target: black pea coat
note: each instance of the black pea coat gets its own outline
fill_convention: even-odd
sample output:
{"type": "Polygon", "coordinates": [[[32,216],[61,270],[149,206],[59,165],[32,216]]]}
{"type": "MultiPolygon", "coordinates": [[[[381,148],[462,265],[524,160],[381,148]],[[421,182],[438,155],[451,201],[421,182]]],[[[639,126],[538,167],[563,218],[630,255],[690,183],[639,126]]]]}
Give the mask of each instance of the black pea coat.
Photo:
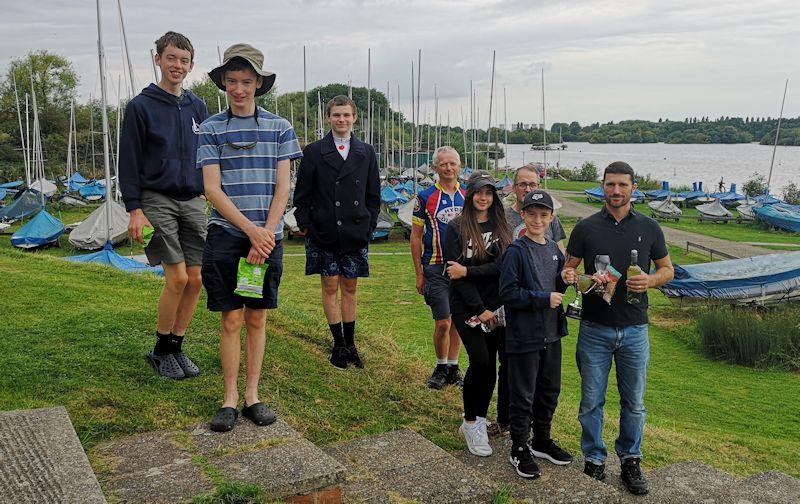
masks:
{"type": "Polygon", "coordinates": [[[293,201],[298,228],[307,231],[307,236],[323,249],[339,253],[355,252],[367,245],[376,226],[380,205],[380,182],[376,156],[372,146],[363,142],[351,133],[350,148],[347,160],[343,159],[335,146],[332,133],[328,132],[324,138],[305,146],[297,177],[293,201]]]}

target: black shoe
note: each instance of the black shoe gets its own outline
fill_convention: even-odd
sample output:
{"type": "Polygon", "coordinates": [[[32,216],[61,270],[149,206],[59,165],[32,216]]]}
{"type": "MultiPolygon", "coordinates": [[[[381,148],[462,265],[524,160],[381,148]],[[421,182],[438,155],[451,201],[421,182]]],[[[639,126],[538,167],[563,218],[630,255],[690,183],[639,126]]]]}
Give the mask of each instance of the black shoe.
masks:
{"type": "Polygon", "coordinates": [[[524,478],[533,479],[539,478],[541,474],[540,470],[527,446],[512,444],[511,452],[509,457],[509,461],[515,468],[518,475],[524,478]]]}
{"type": "Polygon", "coordinates": [[[346,370],[348,363],[348,358],[349,354],[346,347],[341,347],[335,346],[332,350],[331,356],[329,360],[332,365],[338,369],[346,370]]]}
{"type": "Polygon", "coordinates": [[[434,389],[439,390],[443,388],[447,382],[447,370],[446,365],[437,365],[432,375],[427,381],[427,387],[434,389]]]}
{"type": "Polygon", "coordinates": [[[186,378],[196,377],[200,375],[200,369],[183,351],[173,354],[174,357],[184,372],[186,378]]]}
{"type": "Polygon", "coordinates": [[[509,425],[498,422],[491,422],[487,427],[487,433],[489,438],[497,438],[509,433],[509,425]]]}
{"type": "Polygon", "coordinates": [[[145,355],[146,359],[156,372],[161,376],[172,379],[179,380],[184,379],[186,376],[183,370],[173,354],[157,355],[151,351],[145,355]]]}
{"type": "Polygon", "coordinates": [[[446,384],[456,386],[463,389],[463,378],[460,372],[458,365],[448,365],[447,367],[446,384]]]}
{"type": "Polygon", "coordinates": [[[355,346],[350,346],[346,348],[348,353],[347,358],[347,362],[353,364],[356,368],[363,369],[364,365],[361,359],[355,346]]]}
{"type": "Polygon", "coordinates": [[[573,456],[560,447],[550,438],[540,441],[538,438],[534,437],[529,444],[531,452],[534,457],[543,458],[548,460],[554,464],[559,465],[569,465],[573,460],[573,456]]]}
{"type": "Polygon", "coordinates": [[[623,461],[621,468],[621,478],[629,492],[635,495],[643,495],[649,492],[647,481],[640,467],[641,458],[628,458],[623,461]]]}
{"type": "Polygon", "coordinates": [[[583,473],[599,481],[603,481],[606,477],[604,464],[595,464],[591,462],[587,461],[584,468],[583,473]]]}

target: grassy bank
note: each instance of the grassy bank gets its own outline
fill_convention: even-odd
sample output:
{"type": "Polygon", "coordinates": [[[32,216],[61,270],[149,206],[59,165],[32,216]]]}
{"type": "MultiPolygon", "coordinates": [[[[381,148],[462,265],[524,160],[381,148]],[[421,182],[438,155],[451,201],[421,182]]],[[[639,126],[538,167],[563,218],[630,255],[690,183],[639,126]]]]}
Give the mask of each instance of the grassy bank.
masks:
{"type": "MultiPolygon", "coordinates": [[[[87,450],[101,440],[157,429],[172,429],[208,420],[218,406],[223,389],[218,358],[218,317],[204,309],[204,296],[190,328],[186,346],[204,372],[198,379],[175,382],[155,377],[142,357],[152,344],[155,303],[162,281],[152,276],[133,276],[91,265],[68,264],[46,253],[28,254],[3,247],[0,256],[0,313],[4,314],[0,334],[4,350],[0,356],[0,411],[65,404],[87,450]]],[[[300,243],[288,244],[280,308],[270,315],[262,391],[265,398],[287,421],[316,443],[329,443],[404,427],[412,428],[448,450],[464,447],[456,433],[462,405],[459,390],[432,391],[423,386],[432,366],[430,313],[415,291],[407,242],[395,241],[373,246],[371,262],[372,276],[360,285],[358,336],[367,367],[364,371],[337,371],[326,363],[329,337],[319,300],[319,279],[305,276],[300,243]]],[[[759,371],[707,360],[682,341],[681,334],[693,330],[685,313],[673,309],[657,291],[653,297],[652,356],[647,392],[648,422],[645,439],[646,465],[653,467],[684,459],[698,459],[740,475],[775,469],[800,477],[796,461],[800,456],[800,407],[794,399],[800,395],[800,377],[787,372],[759,371]]],[[[571,451],[579,453],[580,427],[576,419],[579,397],[579,379],[573,358],[577,327],[572,321],[571,335],[564,340],[563,390],[553,433],[571,451]]],[[[611,446],[618,426],[618,396],[613,386],[609,387],[606,438],[611,446]]],[[[695,262],[699,256],[687,255],[681,262],[695,262]]]]}

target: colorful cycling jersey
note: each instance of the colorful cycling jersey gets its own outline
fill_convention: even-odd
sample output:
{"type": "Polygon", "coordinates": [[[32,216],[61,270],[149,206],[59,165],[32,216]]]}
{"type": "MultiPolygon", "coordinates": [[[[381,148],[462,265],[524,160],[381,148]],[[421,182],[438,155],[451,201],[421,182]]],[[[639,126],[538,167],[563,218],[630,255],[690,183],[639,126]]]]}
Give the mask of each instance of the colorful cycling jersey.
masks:
{"type": "Polygon", "coordinates": [[[455,192],[452,197],[438,184],[421,191],[417,195],[412,219],[413,224],[424,227],[422,265],[443,264],[443,252],[442,247],[448,223],[462,212],[466,191],[457,183],[455,192]]]}

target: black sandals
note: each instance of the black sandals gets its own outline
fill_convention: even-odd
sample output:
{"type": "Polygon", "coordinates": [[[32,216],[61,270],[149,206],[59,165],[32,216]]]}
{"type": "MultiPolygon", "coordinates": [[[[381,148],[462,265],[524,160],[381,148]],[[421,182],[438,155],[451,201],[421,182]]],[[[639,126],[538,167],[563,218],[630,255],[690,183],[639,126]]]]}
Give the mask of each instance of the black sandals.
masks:
{"type": "Polygon", "coordinates": [[[212,431],[219,432],[228,432],[232,430],[238,417],[238,412],[236,408],[226,407],[218,409],[214,417],[210,422],[209,427],[212,431]]]}
{"type": "Polygon", "coordinates": [[[249,406],[245,406],[242,411],[242,416],[249,419],[257,425],[262,426],[269,425],[276,421],[277,418],[274,412],[269,409],[264,403],[258,402],[249,406]]]}

